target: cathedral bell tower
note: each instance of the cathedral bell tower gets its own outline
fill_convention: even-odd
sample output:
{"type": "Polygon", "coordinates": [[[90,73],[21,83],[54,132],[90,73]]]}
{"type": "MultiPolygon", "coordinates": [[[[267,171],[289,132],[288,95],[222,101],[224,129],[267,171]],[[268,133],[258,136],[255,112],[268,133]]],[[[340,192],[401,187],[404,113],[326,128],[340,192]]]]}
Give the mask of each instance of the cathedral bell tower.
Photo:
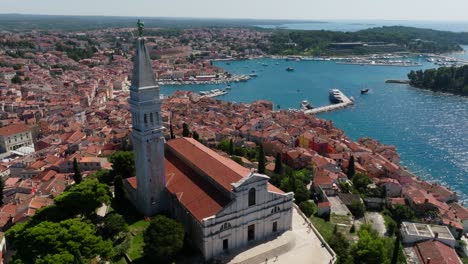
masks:
{"type": "Polygon", "coordinates": [[[167,205],[165,190],[166,183],[165,176],[165,169],[164,146],[165,142],[160,111],[161,107],[160,89],[156,82],[149,55],[143,38],[141,32],[139,37],[136,42],[136,54],[134,60],[133,75],[130,90],[130,97],[128,100],[132,117],[132,124],[133,128],[132,135],[135,156],[136,176],[137,181],[136,198],[136,206],[140,212],[147,216],[151,216],[165,209],[167,205]]]}

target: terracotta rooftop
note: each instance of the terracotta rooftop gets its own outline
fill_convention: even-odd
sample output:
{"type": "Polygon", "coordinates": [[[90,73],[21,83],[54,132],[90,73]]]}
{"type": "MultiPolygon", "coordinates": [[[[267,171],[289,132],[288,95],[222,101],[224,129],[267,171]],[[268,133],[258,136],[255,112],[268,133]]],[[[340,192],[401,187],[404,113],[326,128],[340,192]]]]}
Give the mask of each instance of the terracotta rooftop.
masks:
{"type": "Polygon", "coordinates": [[[24,132],[29,131],[30,131],[30,127],[24,124],[14,124],[12,125],[11,125],[3,127],[0,128],[0,136],[9,136],[24,132]]]}
{"type": "Polygon", "coordinates": [[[195,172],[181,160],[170,153],[166,153],[166,175],[167,189],[176,196],[182,205],[199,221],[200,221],[204,218],[214,215],[220,211],[230,200],[221,193],[221,192],[195,172]]]}
{"type": "Polygon", "coordinates": [[[178,157],[183,157],[183,159],[205,174],[212,179],[222,187],[228,191],[232,191],[232,185],[230,184],[237,182],[251,173],[250,169],[244,167],[232,160],[224,157],[195,140],[191,138],[178,138],[167,142],[167,146],[173,151],[175,152],[178,157]]]}
{"type": "Polygon", "coordinates": [[[423,242],[419,243],[414,247],[420,261],[420,263],[427,263],[428,258],[430,258],[430,264],[454,264],[461,263],[459,258],[456,253],[454,249],[438,241],[430,240],[423,242]]]}

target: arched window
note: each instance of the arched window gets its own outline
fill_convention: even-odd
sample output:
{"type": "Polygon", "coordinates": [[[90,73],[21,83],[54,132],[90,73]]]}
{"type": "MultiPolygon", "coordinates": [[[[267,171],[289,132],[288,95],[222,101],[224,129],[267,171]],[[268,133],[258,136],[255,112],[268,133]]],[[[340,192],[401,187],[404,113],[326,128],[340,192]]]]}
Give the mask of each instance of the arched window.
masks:
{"type": "Polygon", "coordinates": [[[256,192],[255,188],[251,188],[249,191],[248,198],[248,206],[252,206],[256,204],[256,192]]]}

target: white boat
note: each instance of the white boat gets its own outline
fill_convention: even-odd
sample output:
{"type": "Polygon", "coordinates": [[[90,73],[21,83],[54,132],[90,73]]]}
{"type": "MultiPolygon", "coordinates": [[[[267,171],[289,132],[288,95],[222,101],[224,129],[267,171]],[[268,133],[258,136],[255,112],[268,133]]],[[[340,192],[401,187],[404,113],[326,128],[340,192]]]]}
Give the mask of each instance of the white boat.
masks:
{"type": "Polygon", "coordinates": [[[307,100],[303,100],[301,103],[301,110],[309,110],[314,108],[307,100]]]}

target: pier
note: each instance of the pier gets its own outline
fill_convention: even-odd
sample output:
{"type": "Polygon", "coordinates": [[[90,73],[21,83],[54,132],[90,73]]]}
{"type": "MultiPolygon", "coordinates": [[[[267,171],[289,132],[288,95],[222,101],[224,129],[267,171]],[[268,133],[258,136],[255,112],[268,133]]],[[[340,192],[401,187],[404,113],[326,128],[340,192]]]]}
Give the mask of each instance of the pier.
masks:
{"type": "Polygon", "coordinates": [[[353,104],[353,101],[350,99],[340,91],[340,97],[342,98],[342,102],[340,103],[330,105],[319,107],[312,109],[304,111],[305,114],[316,114],[324,112],[332,111],[334,110],[343,108],[349,106],[353,104]]]}

